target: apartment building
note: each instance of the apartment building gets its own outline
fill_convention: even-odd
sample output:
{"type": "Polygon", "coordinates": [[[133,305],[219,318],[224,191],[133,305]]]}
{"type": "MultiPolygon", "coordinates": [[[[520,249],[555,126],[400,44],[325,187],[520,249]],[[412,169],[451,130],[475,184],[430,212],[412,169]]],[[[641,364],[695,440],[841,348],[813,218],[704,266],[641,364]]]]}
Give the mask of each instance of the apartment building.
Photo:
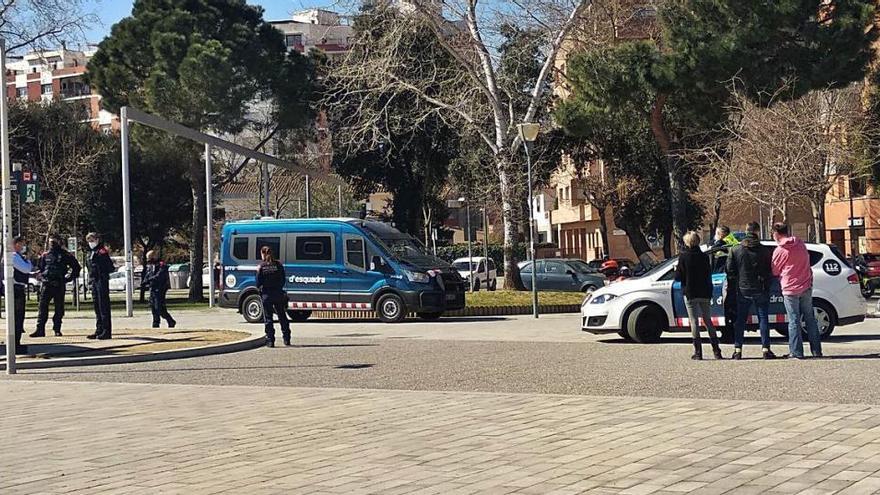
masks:
{"type": "Polygon", "coordinates": [[[288,49],[307,54],[314,49],[320,50],[330,58],[337,57],[348,52],[353,34],[353,27],[349,25],[346,18],[332,11],[320,9],[310,9],[291,14],[291,19],[287,20],[269,21],[269,23],[284,33],[285,44],[288,49]]]}
{"type": "Polygon", "coordinates": [[[68,50],[65,46],[57,50],[32,52],[18,57],[10,56],[7,62],[7,98],[35,102],[59,99],[80,104],[86,108],[89,120],[94,126],[106,132],[110,132],[118,128],[118,118],[111,113],[101,109],[101,96],[93,92],[84,78],[88,61],[94,53],[94,49],[84,50],[68,50]]]}

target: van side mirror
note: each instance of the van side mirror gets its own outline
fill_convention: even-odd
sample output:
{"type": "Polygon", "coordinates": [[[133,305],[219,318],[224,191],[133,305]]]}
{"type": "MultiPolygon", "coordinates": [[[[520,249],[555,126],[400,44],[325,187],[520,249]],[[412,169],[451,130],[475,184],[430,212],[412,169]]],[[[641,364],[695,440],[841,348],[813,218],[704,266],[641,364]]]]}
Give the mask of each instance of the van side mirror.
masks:
{"type": "Polygon", "coordinates": [[[383,259],[379,256],[372,256],[370,266],[371,271],[383,271],[385,266],[383,259]]]}

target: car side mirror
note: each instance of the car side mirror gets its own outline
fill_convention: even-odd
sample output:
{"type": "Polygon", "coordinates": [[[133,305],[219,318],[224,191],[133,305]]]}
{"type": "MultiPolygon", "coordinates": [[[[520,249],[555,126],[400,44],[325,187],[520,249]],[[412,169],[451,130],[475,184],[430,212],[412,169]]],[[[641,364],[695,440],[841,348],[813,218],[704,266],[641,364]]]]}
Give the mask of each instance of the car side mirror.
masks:
{"type": "Polygon", "coordinates": [[[385,265],[383,259],[379,256],[372,256],[370,266],[371,271],[383,271],[385,265]]]}

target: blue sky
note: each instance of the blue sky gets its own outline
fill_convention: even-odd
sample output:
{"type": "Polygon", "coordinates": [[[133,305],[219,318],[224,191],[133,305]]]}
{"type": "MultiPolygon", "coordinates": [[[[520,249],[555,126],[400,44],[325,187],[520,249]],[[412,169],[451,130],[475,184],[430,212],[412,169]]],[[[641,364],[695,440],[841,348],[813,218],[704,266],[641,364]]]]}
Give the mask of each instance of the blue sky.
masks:
{"type": "MultiPolygon", "coordinates": [[[[130,14],[133,0],[88,0],[87,3],[91,4],[91,9],[99,15],[101,22],[87,30],[87,35],[90,42],[98,42],[108,34],[112,25],[130,14]]],[[[248,3],[262,6],[265,11],[265,19],[270,20],[285,19],[291,12],[317,6],[331,6],[334,0],[248,0],[248,3]]]]}

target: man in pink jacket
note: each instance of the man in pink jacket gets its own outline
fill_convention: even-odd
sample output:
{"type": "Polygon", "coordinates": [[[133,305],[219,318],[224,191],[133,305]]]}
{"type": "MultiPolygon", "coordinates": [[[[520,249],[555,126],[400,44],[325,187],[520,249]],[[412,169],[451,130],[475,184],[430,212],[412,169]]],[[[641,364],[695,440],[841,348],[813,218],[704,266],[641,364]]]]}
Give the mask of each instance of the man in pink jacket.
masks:
{"type": "Polygon", "coordinates": [[[813,276],[808,251],[803,241],[796,237],[790,235],[789,226],[784,223],[775,223],[773,227],[773,236],[778,245],[772,256],[772,267],[773,275],[779,277],[788,320],[789,344],[789,357],[800,359],[804,358],[801,324],[802,319],[807,331],[812,357],[822,357],[821,341],[817,321],[813,310],[812,297],[813,276]]]}

